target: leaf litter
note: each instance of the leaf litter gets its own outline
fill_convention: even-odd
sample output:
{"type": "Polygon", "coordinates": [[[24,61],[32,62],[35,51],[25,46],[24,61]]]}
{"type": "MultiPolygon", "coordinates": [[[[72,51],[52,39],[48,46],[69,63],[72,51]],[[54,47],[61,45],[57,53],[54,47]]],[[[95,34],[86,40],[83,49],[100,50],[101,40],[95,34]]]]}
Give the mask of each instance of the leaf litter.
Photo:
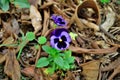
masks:
{"type": "MultiPolygon", "coordinates": [[[[0,80],[6,79],[8,80],[12,79],[13,80],[27,80],[25,79],[32,80],[120,80],[120,25],[120,5],[117,0],[111,0],[111,2],[108,2],[102,3],[103,0],[90,0],[35,0],[37,1],[31,0],[27,0],[30,4],[30,8],[20,8],[10,3],[9,7],[10,7],[8,11],[4,12],[2,9],[6,10],[4,6],[0,9],[0,80]],[[46,68],[48,67],[40,68],[36,68],[35,66],[40,58],[49,56],[47,53],[42,50],[42,46],[43,44],[48,45],[50,45],[50,35],[53,30],[58,26],[55,27],[55,24],[51,17],[53,14],[61,16],[69,23],[64,27],[71,33],[74,33],[73,38],[68,49],[72,51],[72,56],[76,57],[75,58],[75,68],[70,70],[64,71],[59,70],[54,73],[53,75],[49,75],[45,73],[46,68]],[[31,41],[25,41],[23,49],[21,52],[20,57],[21,58],[17,59],[16,58],[21,48],[22,41],[25,38],[22,36],[27,34],[27,32],[33,32],[36,38],[35,40],[31,41]],[[43,42],[38,42],[41,44],[37,45],[37,40],[41,36],[46,37],[45,42],[43,39],[43,42]],[[34,46],[38,45],[37,48],[34,46]]],[[[20,5],[21,5],[28,6],[28,4],[24,4],[20,3],[20,5]]],[[[32,39],[30,36],[28,38],[32,39]]],[[[60,28],[62,27],[61,25],[60,28]]]]}

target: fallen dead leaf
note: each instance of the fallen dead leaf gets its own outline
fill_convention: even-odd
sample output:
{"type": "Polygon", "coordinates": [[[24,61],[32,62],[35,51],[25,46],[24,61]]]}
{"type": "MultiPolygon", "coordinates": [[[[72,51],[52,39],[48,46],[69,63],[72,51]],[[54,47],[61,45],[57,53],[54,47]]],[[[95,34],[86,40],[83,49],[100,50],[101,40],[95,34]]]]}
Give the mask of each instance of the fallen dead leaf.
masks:
{"type": "Polygon", "coordinates": [[[69,49],[74,52],[77,53],[83,53],[96,54],[106,54],[114,52],[116,52],[118,48],[118,46],[115,46],[110,48],[102,49],[88,49],[77,47],[70,46],[69,49]]]}
{"type": "Polygon", "coordinates": [[[35,31],[33,32],[37,33],[42,27],[42,23],[41,25],[42,18],[40,13],[35,6],[31,5],[30,10],[30,15],[31,21],[35,31]]]}
{"type": "Polygon", "coordinates": [[[21,69],[22,74],[26,75],[24,76],[33,77],[35,74],[35,70],[34,72],[35,67],[31,66],[29,67],[27,67],[22,70],[21,69]]]}
{"type": "Polygon", "coordinates": [[[67,75],[64,80],[75,80],[75,77],[72,72],[68,71],[67,70],[67,75]]]}
{"type": "Polygon", "coordinates": [[[14,18],[11,20],[13,31],[14,33],[19,34],[20,31],[20,27],[17,20],[14,18]]]}
{"type": "Polygon", "coordinates": [[[98,25],[95,24],[84,19],[81,19],[81,22],[88,27],[94,29],[95,32],[100,30],[98,25]]]}
{"type": "Polygon", "coordinates": [[[113,10],[111,9],[113,8],[108,7],[107,8],[106,13],[107,11],[106,18],[106,19],[104,23],[102,24],[101,25],[102,28],[104,28],[104,30],[109,31],[109,30],[113,25],[115,21],[115,14],[113,10]]]}
{"type": "Polygon", "coordinates": [[[97,80],[99,71],[100,61],[96,60],[95,60],[88,62],[81,65],[80,65],[83,69],[82,73],[85,78],[85,80],[97,80]]]}
{"type": "Polygon", "coordinates": [[[48,31],[49,21],[50,15],[50,11],[44,10],[44,19],[43,26],[42,35],[43,35],[48,31]]]}
{"type": "Polygon", "coordinates": [[[14,49],[9,49],[8,54],[7,52],[6,60],[5,64],[4,71],[7,75],[8,76],[13,80],[21,80],[20,77],[21,76],[20,73],[20,66],[16,58],[15,51],[14,49]]]}
{"type": "Polygon", "coordinates": [[[2,44],[12,44],[14,41],[13,37],[11,36],[9,37],[8,38],[4,40],[2,44]]]}

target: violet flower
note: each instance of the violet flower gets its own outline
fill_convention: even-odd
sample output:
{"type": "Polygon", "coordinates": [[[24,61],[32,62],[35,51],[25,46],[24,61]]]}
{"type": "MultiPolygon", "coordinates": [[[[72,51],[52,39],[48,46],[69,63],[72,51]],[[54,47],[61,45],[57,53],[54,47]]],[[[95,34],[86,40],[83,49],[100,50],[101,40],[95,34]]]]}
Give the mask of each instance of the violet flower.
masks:
{"type": "Polygon", "coordinates": [[[57,28],[59,29],[55,29],[51,34],[50,41],[50,43],[52,47],[57,49],[58,50],[64,50],[69,47],[70,41],[71,43],[71,38],[69,34],[68,35],[68,31],[64,28],[57,28]]]}
{"type": "Polygon", "coordinates": [[[51,17],[55,24],[59,26],[66,26],[67,25],[67,21],[61,16],[56,16],[58,15],[53,14],[51,17]]]}

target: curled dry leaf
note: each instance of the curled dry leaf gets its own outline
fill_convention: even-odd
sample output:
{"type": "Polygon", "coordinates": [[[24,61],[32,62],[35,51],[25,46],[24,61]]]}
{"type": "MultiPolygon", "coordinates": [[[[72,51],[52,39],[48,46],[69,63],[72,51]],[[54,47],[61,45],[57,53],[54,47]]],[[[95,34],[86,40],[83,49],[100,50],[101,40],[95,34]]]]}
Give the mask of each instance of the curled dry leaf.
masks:
{"type": "Polygon", "coordinates": [[[85,80],[97,80],[99,71],[100,61],[97,60],[93,61],[95,60],[88,62],[81,65],[80,65],[83,69],[82,73],[85,78],[85,80]]]}
{"type": "Polygon", "coordinates": [[[82,18],[87,20],[91,19],[91,23],[92,21],[93,20],[95,24],[99,25],[101,21],[100,11],[97,3],[93,0],[85,0],[82,4],[77,7],[77,9],[76,14],[78,18],[82,18]],[[82,12],[83,10],[83,14],[82,12]]]}
{"type": "Polygon", "coordinates": [[[15,51],[16,50],[10,49],[9,50],[6,57],[6,61],[4,69],[4,72],[13,80],[21,80],[20,77],[20,66],[16,58],[15,51]]]}
{"type": "Polygon", "coordinates": [[[102,24],[101,25],[102,28],[104,28],[104,30],[108,31],[112,26],[114,24],[115,20],[115,12],[109,7],[107,7],[107,11],[105,12],[107,12],[106,17],[106,19],[104,23],[102,24]]]}
{"type": "Polygon", "coordinates": [[[40,13],[36,8],[35,6],[31,5],[30,10],[30,15],[31,21],[35,31],[33,32],[37,33],[42,27],[42,23],[41,25],[42,18],[40,13]]]}
{"type": "Polygon", "coordinates": [[[88,49],[77,47],[70,46],[69,49],[74,52],[77,53],[83,53],[96,54],[106,54],[114,52],[116,52],[118,48],[119,47],[115,46],[110,48],[102,49],[88,49]]]}
{"type": "Polygon", "coordinates": [[[94,25],[94,27],[92,27],[94,23],[97,25],[99,25],[101,21],[100,14],[100,12],[98,6],[94,0],[85,0],[82,4],[78,5],[75,11],[75,13],[71,19],[70,23],[69,21],[69,26],[75,21],[77,26],[78,26],[80,30],[81,30],[87,26],[87,27],[92,28],[96,31],[100,30],[99,29],[99,27],[94,25]],[[83,23],[80,19],[86,19],[84,20],[90,21],[89,24],[92,24],[88,26],[88,22],[83,23]]]}

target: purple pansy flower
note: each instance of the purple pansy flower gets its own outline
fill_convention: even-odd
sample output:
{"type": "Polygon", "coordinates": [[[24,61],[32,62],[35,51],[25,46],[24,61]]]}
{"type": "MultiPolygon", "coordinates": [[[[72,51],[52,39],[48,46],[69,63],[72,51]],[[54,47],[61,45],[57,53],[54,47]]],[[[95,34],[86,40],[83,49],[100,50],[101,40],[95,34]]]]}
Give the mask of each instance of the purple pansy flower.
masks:
{"type": "Polygon", "coordinates": [[[58,16],[54,14],[51,16],[51,17],[55,24],[59,26],[66,26],[67,25],[67,21],[65,20],[64,19],[62,16],[58,16]]]}
{"type": "Polygon", "coordinates": [[[58,50],[64,50],[69,47],[70,41],[71,43],[71,38],[69,34],[68,35],[68,31],[64,28],[59,28],[55,29],[54,31],[52,31],[50,39],[50,43],[52,47],[57,49],[58,50]]]}

